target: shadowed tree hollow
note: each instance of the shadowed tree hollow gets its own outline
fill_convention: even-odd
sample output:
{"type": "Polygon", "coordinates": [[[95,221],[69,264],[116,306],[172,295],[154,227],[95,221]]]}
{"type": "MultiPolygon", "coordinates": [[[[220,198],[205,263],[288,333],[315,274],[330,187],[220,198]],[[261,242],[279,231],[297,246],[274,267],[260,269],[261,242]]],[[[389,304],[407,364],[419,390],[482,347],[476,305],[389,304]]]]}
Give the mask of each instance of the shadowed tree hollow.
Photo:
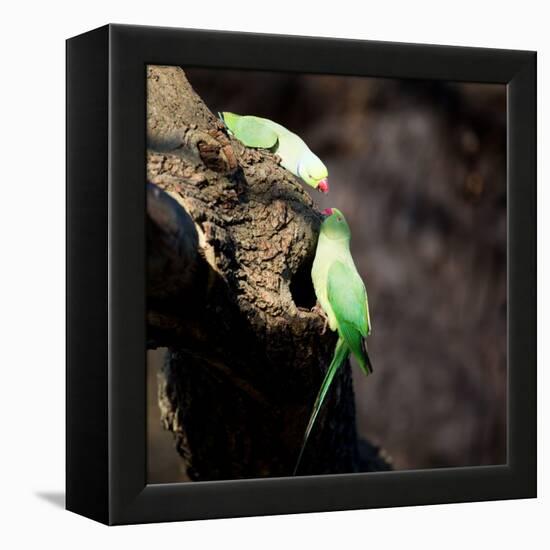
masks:
{"type": "MultiPolygon", "coordinates": [[[[312,309],[315,299],[310,274],[321,217],[299,180],[279,165],[278,158],[268,151],[249,149],[225,133],[223,126],[194,91],[181,68],[150,66],[147,70],[147,171],[148,257],[147,316],[149,348],[167,347],[164,369],[159,374],[159,402],[164,426],[174,434],[176,445],[192,481],[291,475],[311,409],[334,348],[336,336],[329,331],[323,333],[324,319],[312,309]]],[[[389,467],[373,445],[357,439],[351,369],[347,363],[335,380],[306,449],[300,474],[321,474],[380,470],[389,467]]]]}

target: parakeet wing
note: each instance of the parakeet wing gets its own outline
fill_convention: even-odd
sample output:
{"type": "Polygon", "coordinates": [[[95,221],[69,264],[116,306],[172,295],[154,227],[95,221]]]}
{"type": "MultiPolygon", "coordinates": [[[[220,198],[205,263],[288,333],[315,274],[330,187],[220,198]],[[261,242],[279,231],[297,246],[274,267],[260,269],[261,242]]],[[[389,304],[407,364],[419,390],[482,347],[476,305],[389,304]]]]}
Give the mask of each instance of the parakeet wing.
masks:
{"type": "Polygon", "coordinates": [[[368,370],[373,370],[362,339],[369,334],[369,325],[368,308],[365,289],[362,281],[355,269],[339,261],[335,261],[328,270],[327,283],[327,296],[338,325],[338,330],[357,359],[365,373],[369,374],[368,370]]]}
{"type": "Polygon", "coordinates": [[[272,149],[278,141],[278,135],[267,123],[255,117],[249,116],[243,116],[238,121],[234,130],[235,137],[245,145],[249,147],[272,149]]]}
{"type": "Polygon", "coordinates": [[[368,319],[366,293],[362,280],[354,269],[346,265],[340,261],[334,261],[328,270],[327,279],[327,296],[332,308],[339,323],[345,322],[351,325],[365,337],[368,333],[368,319]]]}

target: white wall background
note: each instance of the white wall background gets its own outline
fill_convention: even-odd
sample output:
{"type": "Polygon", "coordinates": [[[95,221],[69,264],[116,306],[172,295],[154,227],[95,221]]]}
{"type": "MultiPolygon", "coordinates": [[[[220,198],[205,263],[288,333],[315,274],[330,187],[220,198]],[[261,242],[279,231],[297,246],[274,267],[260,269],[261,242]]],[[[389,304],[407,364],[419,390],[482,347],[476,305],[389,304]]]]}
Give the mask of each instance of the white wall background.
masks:
{"type": "Polygon", "coordinates": [[[549,195],[543,184],[546,165],[542,152],[547,143],[541,133],[549,124],[543,89],[548,94],[548,60],[550,53],[545,3],[535,0],[516,2],[465,0],[449,3],[434,1],[366,2],[342,0],[333,3],[285,1],[273,2],[250,1],[168,2],[119,1],[49,2],[3,2],[2,7],[0,106],[0,138],[2,142],[0,213],[2,360],[3,375],[0,387],[1,425],[0,480],[0,546],[7,548],[57,547],[64,548],[160,548],[165,544],[191,548],[394,548],[401,544],[411,548],[540,548],[548,544],[548,478],[541,469],[548,454],[548,439],[539,446],[539,500],[453,505],[125,527],[109,529],[64,511],[51,500],[60,501],[64,485],[64,107],[64,39],[110,22],[443,44],[528,49],[539,51],[539,382],[539,436],[548,420],[548,405],[541,400],[548,395],[548,378],[542,371],[549,358],[544,311],[550,308],[548,285],[550,261],[546,239],[550,236],[549,195]]]}

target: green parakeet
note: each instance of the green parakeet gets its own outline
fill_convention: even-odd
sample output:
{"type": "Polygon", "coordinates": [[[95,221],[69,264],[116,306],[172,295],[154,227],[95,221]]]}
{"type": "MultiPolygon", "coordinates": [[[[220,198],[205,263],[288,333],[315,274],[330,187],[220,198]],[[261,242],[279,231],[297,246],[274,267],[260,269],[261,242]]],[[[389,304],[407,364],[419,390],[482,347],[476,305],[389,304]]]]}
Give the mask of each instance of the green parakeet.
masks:
{"type": "Polygon", "coordinates": [[[351,352],[356,358],[365,375],[372,374],[372,365],[365,344],[365,338],[371,333],[371,326],[366,289],[353,261],[350,250],[350,229],[342,213],[337,209],[328,208],[322,213],[327,216],[322,223],[311,274],[314,288],[318,300],[326,315],[330,329],[339,333],[332,361],[327,371],[316,399],[306,430],[303,442],[294,472],[296,474],[311,431],[334,377],[351,352]]]}
{"type": "Polygon", "coordinates": [[[248,147],[269,149],[281,158],[281,165],[309,185],[324,193],[328,193],[328,171],[323,163],[308,147],[300,137],[279,124],[267,119],[249,115],[243,116],[228,112],[221,112],[219,115],[230,132],[240,141],[248,147]]]}

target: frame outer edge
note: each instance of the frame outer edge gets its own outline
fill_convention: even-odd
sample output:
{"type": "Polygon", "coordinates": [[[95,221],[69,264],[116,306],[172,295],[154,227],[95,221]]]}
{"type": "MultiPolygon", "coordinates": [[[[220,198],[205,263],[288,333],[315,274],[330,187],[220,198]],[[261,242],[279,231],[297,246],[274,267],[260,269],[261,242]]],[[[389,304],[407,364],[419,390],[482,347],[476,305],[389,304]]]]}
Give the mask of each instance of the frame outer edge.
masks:
{"type": "Polygon", "coordinates": [[[537,337],[536,326],[537,304],[536,297],[537,271],[536,202],[537,188],[537,52],[525,52],[524,64],[509,84],[509,110],[508,125],[509,147],[509,197],[508,201],[509,215],[509,359],[516,368],[509,368],[508,385],[509,404],[508,408],[509,464],[512,470],[512,482],[517,492],[526,497],[536,497],[537,443],[537,337]]]}
{"type": "Polygon", "coordinates": [[[510,309],[526,327],[511,322],[518,334],[515,344],[509,348],[511,388],[509,402],[509,465],[433,470],[401,471],[384,473],[243,480],[194,484],[146,485],[145,474],[146,449],[144,442],[145,414],[144,392],[145,340],[144,265],[145,187],[135,183],[144,180],[145,142],[145,64],[152,63],[235,68],[239,59],[243,69],[279,70],[286,61],[274,55],[287,39],[272,36],[112,25],[110,29],[110,224],[110,356],[109,451],[110,475],[110,522],[114,524],[257,515],[520,498],[533,496],[535,438],[533,396],[536,380],[534,341],[535,313],[534,267],[532,222],[535,182],[534,145],[537,140],[532,128],[535,120],[533,53],[471,48],[408,45],[289,37],[285,52],[303,45],[287,63],[296,71],[324,66],[328,74],[346,74],[355,69],[360,76],[391,76],[405,69],[408,78],[426,78],[486,82],[510,83],[509,122],[510,148],[518,153],[510,156],[509,179],[515,203],[510,218],[515,233],[508,245],[514,260],[526,263],[510,272],[510,309]],[[243,48],[253,39],[259,43],[257,49],[243,48]],[[521,196],[522,179],[527,182],[528,192],[521,196]],[[333,52],[319,61],[318,52],[333,52]],[[515,362],[519,356],[525,366],[515,362]]]}
{"type": "Polygon", "coordinates": [[[108,502],[107,379],[107,218],[107,27],[102,27],[66,41],[66,266],[66,509],[103,523],[108,523],[108,502]]]}

